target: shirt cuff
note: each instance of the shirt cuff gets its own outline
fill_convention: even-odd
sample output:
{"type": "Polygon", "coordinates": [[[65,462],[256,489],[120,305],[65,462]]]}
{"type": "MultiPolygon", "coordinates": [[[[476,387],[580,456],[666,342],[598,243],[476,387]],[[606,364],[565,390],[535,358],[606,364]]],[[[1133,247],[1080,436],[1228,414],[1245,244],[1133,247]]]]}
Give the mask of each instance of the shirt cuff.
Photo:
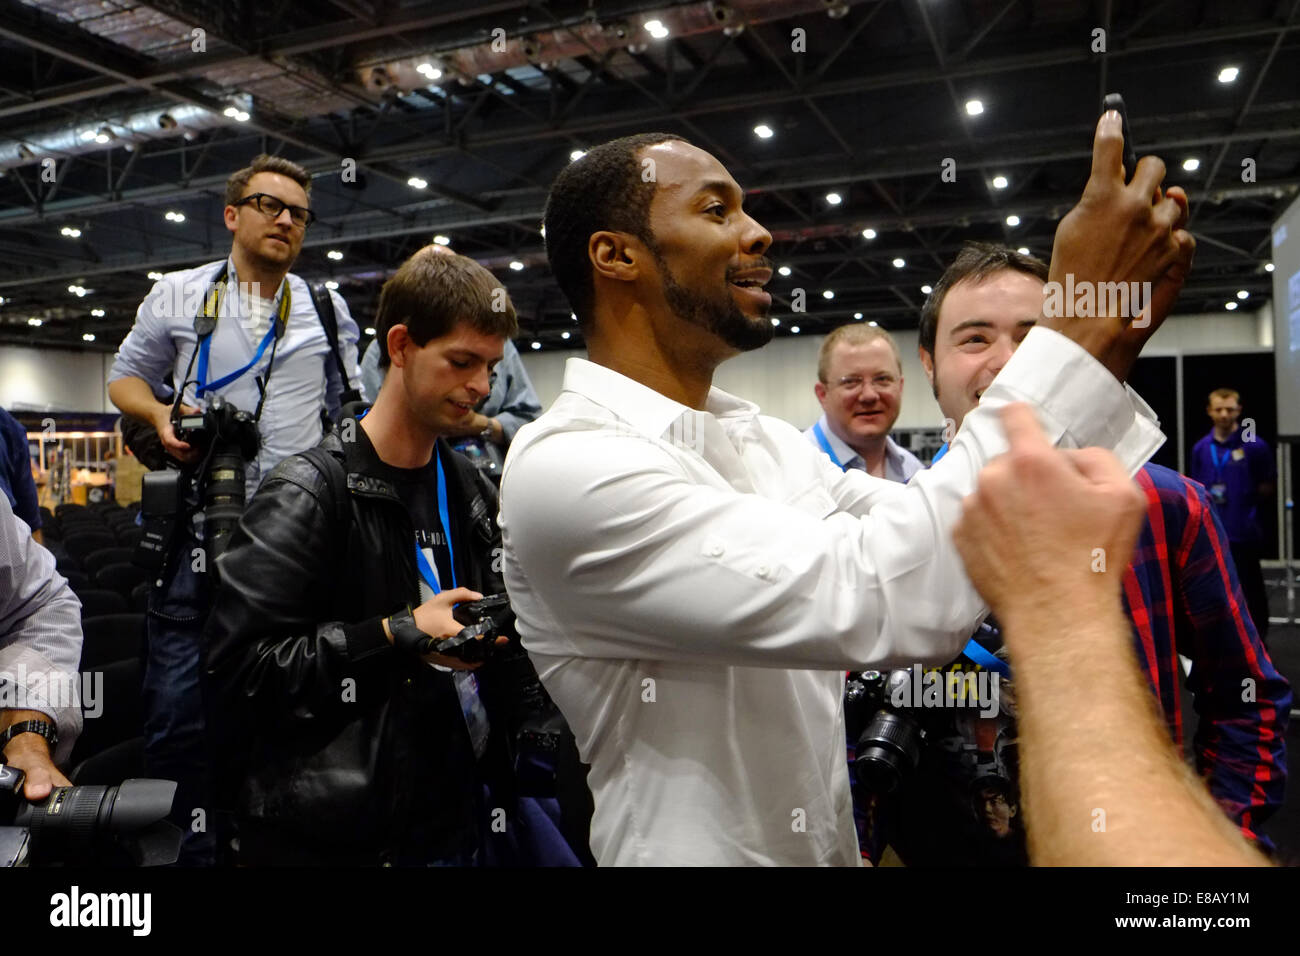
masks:
{"type": "Polygon", "coordinates": [[[1131,475],[1136,473],[1165,441],[1155,413],[1141,397],[1074,341],[1051,329],[1040,326],[1031,329],[983,398],[998,404],[1022,400],[1037,406],[1049,431],[1061,434],[1060,446],[1069,448],[1100,447],[1110,449],[1123,463],[1131,475]]]}

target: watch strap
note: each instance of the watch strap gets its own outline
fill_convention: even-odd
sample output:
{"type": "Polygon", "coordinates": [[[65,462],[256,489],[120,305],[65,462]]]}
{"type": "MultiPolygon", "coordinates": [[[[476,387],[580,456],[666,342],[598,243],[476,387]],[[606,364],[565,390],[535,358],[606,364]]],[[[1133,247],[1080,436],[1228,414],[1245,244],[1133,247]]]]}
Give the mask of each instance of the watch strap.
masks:
{"type": "Polygon", "coordinates": [[[415,622],[412,607],[408,605],[388,618],[389,629],[393,637],[394,648],[417,655],[427,653],[435,641],[432,637],[419,629],[415,622]]]}
{"type": "Polygon", "coordinates": [[[51,751],[57,746],[58,738],[57,730],[51,722],[40,720],[33,719],[13,724],[0,734],[0,751],[15,737],[24,733],[35,733],[47,740],[51,751]]]}

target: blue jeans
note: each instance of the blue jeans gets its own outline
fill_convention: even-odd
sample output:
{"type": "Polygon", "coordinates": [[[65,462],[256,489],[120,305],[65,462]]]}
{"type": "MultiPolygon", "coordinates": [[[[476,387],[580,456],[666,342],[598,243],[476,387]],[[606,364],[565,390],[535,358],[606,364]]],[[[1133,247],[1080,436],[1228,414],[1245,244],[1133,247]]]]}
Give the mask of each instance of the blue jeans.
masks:
{"type": "Polygon", "coordinates": [[[211,762],[206,734],[200,678],[202,630],[211,604],[208,573],[194,571],[194,550],[202,544],[186,522],[177,532],[162,586],[151,590],[147,623],[148,650],[143,685],[145,771],[148,776],[175,781],[178,785],[169,819],[183,831],[179,863],[183,866],[213,866],[215,843],[211,794],[211,762]],[[203,820],[203,832],[195,832],[196,819],[203,820]]]}

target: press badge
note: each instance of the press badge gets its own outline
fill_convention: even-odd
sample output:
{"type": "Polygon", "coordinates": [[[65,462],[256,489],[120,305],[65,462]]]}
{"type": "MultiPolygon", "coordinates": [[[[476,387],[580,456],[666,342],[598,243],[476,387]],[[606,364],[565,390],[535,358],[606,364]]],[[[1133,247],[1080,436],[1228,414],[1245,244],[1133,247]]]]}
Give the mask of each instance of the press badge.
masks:
{"type": "Polygon", "coordinates": [[[1242,461],[1245,457],[1244,449],[1238,448],[1233,450],[1232,455],[1232,460],[1237,461],[1242,461]]]}
{"type": "Polygon", "coordinates": [[[1222,483],[1217,483],[1209,486],[1208,491],[1213,503],[1217,505],[1227,505],[1226,484],[1222,483]]]}

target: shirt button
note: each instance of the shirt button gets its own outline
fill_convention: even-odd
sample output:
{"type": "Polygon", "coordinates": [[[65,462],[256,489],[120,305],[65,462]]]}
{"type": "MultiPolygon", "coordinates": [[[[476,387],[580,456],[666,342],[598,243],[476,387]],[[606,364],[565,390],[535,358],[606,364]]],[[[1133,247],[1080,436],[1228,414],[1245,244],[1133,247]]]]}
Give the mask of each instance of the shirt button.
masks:
{"type": "Polygon", "coordinates": [[[708,555],[712,557],[720,557],[724,552],[723,546],[719,544],[714,544],[708,548],[708,555]]]}
{"type": "Polygon", "coordinates": [[[770,568],[766,565],[760,565],[756,572],[758,577],[762,579],[766,579],[770,577],[770,568]]]}

